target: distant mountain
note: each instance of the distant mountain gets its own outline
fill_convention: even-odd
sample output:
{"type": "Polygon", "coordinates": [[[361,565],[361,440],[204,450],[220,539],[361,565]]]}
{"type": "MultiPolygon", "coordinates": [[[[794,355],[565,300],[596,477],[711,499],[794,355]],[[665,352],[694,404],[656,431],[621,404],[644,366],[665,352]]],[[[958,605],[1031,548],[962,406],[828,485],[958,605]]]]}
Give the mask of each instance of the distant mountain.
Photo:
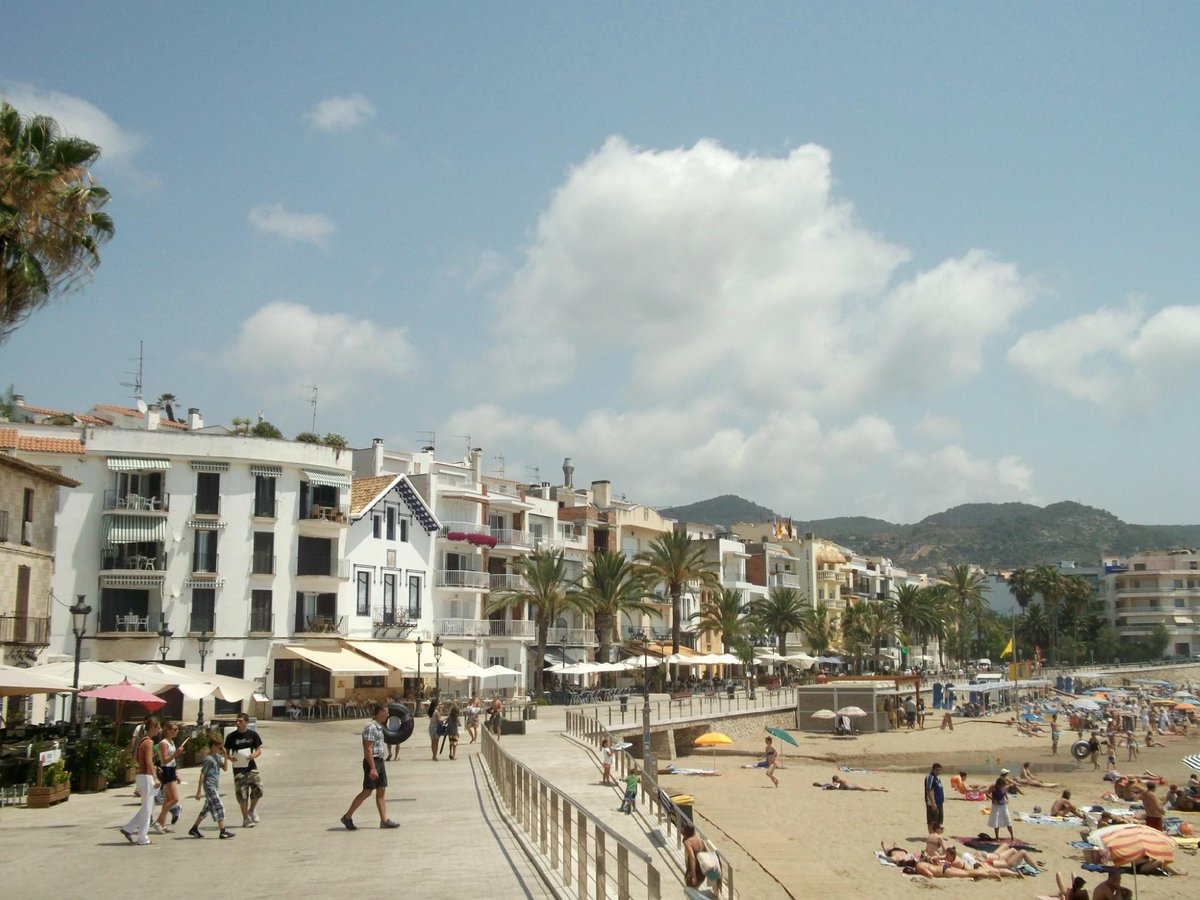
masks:
{"type": "MultiPolygon", "coordinates": [[[[1130,525],[1107,511],[1072,502],[1061,502],[1042,507],[1021,503],[986,503],[964,504],[929,516],[914,524],[896,524],[868,517],[846,517],[792,522],[797,533],[813,532],[868,556],[882,556],[915,571],[968,562],[995,569],[1032,566],[1070,560],[1085,564],[1098,562],[1103,555],[1127,556],[1142,551],[1200,547],[1200,525],[1130,525]]],[[[673,518],[728,526],[736,522],[772,521],[776,513],[736,496],[729,495],[661,512],[673,518]]]]}

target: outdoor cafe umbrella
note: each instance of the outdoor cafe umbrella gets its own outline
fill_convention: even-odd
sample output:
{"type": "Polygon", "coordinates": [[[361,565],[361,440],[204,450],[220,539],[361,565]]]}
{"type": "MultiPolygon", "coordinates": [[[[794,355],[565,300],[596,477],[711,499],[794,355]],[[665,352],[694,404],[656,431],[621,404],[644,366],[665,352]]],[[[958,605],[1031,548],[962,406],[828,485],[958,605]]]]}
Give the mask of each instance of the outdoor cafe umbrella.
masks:
{"type": "Polygon", "coordinates": [[[810,714],[810,718],[819,719],[835,719],[837,714],[831,709],[823,708],[817,710],[810,714]]]}
{"type": "Polygon", "coordinates": [[[70,682],[61,678],[41,673],[34,669],[15,667],[0,665],[0,696],[13,696],[44,693],[70,693],[75,691],[70,682]]]}
{"type": "Polygon", "coordinates": [[[715,759],[715,747],[723,745],[732,745],[733,739],[723,733],[717,732],[708,732],[697,737],[693,742],[694,746],[701,747],[708,747],[713,749],[713,761],[714,769],[716,768],[715,759]]]}
{"type": "Polygon", "coordinates": [[[1134,864],[1134,892],[1137,897],[1137,862],[1145,857],[1167,863],[1174,861],[1176,845],[1174,839],[1159,830],[1137,823],[1127,823],[1110,826],[1093,831],[1087,838],[1090,842],[1105,849],[1111,857],[1114,865],[1119,866],[1134,864]]]}
{"type": "Polygon", "coordinates": [[[152,710],[157,709],[166,704],[165,700],[131,683],[127,679],[117,684],[109,685],[84,692],[80,692],[79,696],[92,698],[113,700],[117,702],[117,713],[115,719],[115,737],[119,739],[119,732],[122,721],[123,706],[125,702],[136,702],[152,710]]]}

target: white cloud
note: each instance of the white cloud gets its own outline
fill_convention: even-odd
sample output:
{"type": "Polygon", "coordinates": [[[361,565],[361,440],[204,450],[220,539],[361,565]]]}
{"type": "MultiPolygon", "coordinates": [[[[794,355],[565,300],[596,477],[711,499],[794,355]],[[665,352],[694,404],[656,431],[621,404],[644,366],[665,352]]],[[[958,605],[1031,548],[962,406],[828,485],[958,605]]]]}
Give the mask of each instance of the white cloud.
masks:
{"type": "Polygon", "coordinates": [[[346,130],[359,126],[375,115],[376,111],[372,103],[361,94],[333,97],[322,100],[311,110],[302,117],[316,128],[326,132],[346,130]]]}
{"type": "Polygon", "coordinates": [[[1008,360],[1036,381],[1077,399],[1100,405],[1140,397],[1148,401],[1200,371],[1200,306],[1171,306],[1148,316],[1140,299],[1131,298],[1124,309],[1102,308],[1042,330],[1026,333],[1009,349],[1008,360]]]}
{"type": "Polygon", "coordinates": [[[289,211],[280,203],[256,206],[248,212],[248,221],[258,232],[278,237],[288,242],[305,243],[323,246],[328,238],[336,232],[336,227],[325,215],[312,213],[296,213],[289,211]]]}
{"type": "Polygon", "coordinates": [[[939,442],[954,441],[960,438],[962,431],[961,423],[954,419],[929,413],[923,416],[913,427],[913,433],[920,437],[939,442]]]}
{"type": "Polygon", "coordinates": [[[292,397],[304,384],[318,384],[322,400],[334,401],[351,397],[357,390],[381,390],[387,381],[406,378],[417,371],[419,355],[409,341],[406,328],[387,328],[368,320],[355,319],[347,315],[318,313],[299,303],[275,302],[265,306],[241,324],[237,341],[223,356],[226,366],[236,371],[254,376],[273,389],[292,397]]]}
{"type": "Polygon", "coordinates": [[[0,84],[0,97],[11,104],[22,116],[45,115],[55,119],[64,133],[90,141],[101,148],[101,158],[98,167],[110,166],[117,174],[131,177],[142,186],[152,186],[157,180],[137,167],[137,158],[145,146],[145,140],[140,135],[122,128],[104,112],[90,102],[79,97],[54,91],[46,91],[27,84],[5,82],[0,84]]]}

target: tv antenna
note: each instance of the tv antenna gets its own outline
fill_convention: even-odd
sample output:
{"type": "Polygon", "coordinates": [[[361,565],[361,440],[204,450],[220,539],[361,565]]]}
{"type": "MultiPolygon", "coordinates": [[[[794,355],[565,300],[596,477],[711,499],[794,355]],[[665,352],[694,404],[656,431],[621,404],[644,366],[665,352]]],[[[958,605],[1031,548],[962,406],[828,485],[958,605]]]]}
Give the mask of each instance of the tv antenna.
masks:
{"type": "Polygon", "coordinates": [[[540,467],[536,466],[526,466],[526,473],[532,473],[533,477],[531,483],[534,484],[541,484],[540,467]]]}
{"type": "Polygon", "coordinates": [[[308,402],[311,406],[312,410],[311,427],[311,432],[316,434],[316,422],[318,402],[319,387],[315,384],[306,386],[311,392],[311,396],[308,402]]]}
{"type": "Polygon", "coordinates": [[[422,443],[422,450],[433,452],[436,446],[436,432],[432,430],[426,430],[424,431],[418,431],[417,434],[422,443]]]}
{"type": "Polygon", "coordinates": [[[133,388],[133,395],[138,411],[145,413],[147,408],[143,394],[144,356],[144,342],[139,340],[138,368],[136,372],[130,372],[124,373],[133,377],[134,382],[120,382],[121,386],[133,388]]]}
{"type": "Polygon", "coordinates": [[[502,455],[497,455],[492,458],[498,463],[497,470],[498,475],[501,479],[505,477],[505,457],[502,455]]]}
{"type": "Polygon", "coordinates": [[[471,435],[469,434],[463,434],[461,435],[454,435],[456,438],[465,439],[466,445],[466,452],[465,457],[469,459],[472,450],[471,435]]]}

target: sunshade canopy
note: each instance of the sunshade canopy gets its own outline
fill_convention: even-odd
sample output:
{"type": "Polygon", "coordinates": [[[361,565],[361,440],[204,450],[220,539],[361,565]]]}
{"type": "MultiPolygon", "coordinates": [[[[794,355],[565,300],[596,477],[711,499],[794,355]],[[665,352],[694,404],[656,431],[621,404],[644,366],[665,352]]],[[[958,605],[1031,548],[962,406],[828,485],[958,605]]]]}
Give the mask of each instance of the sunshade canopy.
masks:
{"type": "Polygon", "coordinates": [[[386,675],[388,668],[346,648],[326,649],[315,649],[305,646],[287,645],[277,649],[277,658],[297,658],[305,660],[336,675],[355,676],[371,676],[386,675]]]}
{"type": "Polygon", "coordinates": [[[364,655],[406,675],[433,676],[437,674],[449,677],[480,677],[484,670],[469,660],[446,647],[442,648],[440,663],[435,660],[432,642],[423,641],[419,662],[421,667],[418,672],[418,659],[415,641],[346,641],[350,648],[357,653],[364,655]]]}
{"type": "Polygon", "coordinates": [[[13,696],[43,693],[66,693],[74,690],[69,681],[59,677],[39,672],[35,669],[22,668],[0,665],[0,696],[13,696]]]}

